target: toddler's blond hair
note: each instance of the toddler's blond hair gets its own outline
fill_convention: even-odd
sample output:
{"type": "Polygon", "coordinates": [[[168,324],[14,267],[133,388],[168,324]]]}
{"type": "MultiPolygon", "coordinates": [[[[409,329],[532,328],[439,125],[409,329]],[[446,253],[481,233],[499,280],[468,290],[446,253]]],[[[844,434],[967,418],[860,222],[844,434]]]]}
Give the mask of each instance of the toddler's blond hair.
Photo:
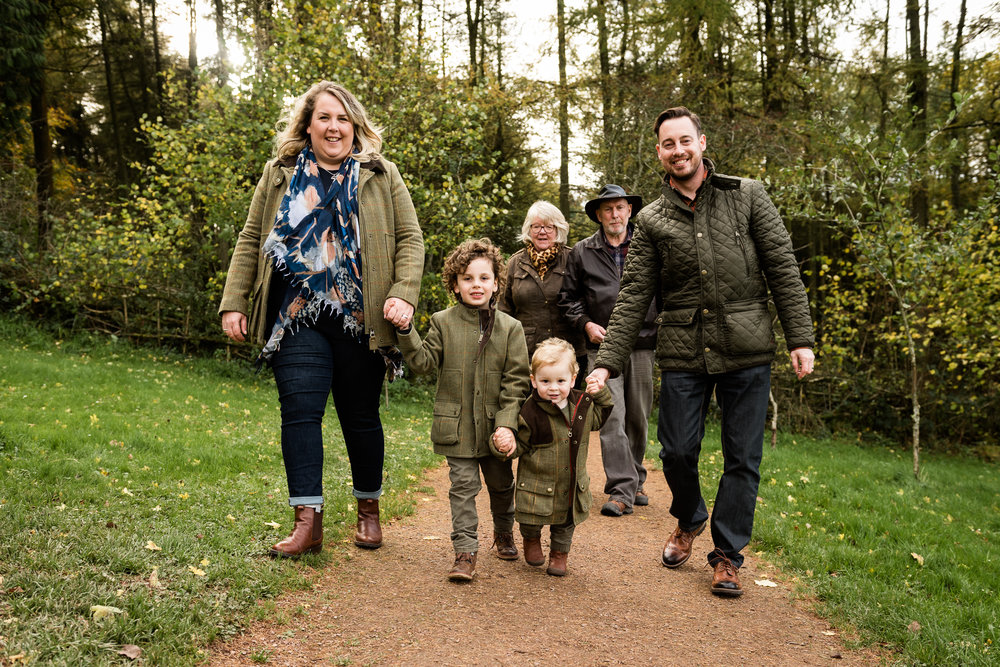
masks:
{"type": "Polygon", "coordinates": [[[553,337],[545,340],[538,344],[531,360],[531,372],[534,376],[541,367],[562,363],[568,360],[572,375],[576,375],[579,369],[574,348],[569,342],[561,338],[553,337]]]}

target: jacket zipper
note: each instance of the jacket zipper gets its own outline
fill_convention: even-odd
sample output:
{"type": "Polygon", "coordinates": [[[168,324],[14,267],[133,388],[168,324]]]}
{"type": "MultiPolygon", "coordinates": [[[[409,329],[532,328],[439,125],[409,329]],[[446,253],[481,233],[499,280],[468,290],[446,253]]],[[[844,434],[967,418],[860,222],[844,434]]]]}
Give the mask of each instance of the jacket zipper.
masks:
{"type": "Polygon", "coordinates": [[[749,259],[747,251],[743,237],[738,230],[735,234],[737,242],[741,250],[744,260],[746,276],[749,278],[751,274],[749,259]]]}

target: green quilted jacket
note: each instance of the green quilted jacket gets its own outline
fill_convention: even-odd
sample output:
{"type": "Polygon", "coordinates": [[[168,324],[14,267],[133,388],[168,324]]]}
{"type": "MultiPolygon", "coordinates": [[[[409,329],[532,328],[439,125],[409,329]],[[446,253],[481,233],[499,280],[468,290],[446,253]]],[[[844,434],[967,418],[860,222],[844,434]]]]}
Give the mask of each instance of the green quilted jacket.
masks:
{"type": "Polygon", "coordinates": [[[694,211],[665,181],[660,198],[643,208],[636,218],[636,230],[626,262],[621,288],[596,365],[617,374],[628,358],[650,302],[658,292],[663,306],[657,317],[656,359],[661,370],[684,370],[716,374],[772,362],[776,346],[768,295],[772,296],[789,350],[815,345],[808,301],[788,233],[761,182],[715,173],[711,161],[705,160],[710,172],[696,196],[694,211]]]}

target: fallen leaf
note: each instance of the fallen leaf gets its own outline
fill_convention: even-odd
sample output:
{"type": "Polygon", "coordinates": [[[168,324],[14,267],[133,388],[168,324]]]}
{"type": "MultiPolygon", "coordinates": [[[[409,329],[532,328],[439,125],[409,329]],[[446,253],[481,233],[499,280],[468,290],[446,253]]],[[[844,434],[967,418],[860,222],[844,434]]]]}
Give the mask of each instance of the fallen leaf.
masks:
{"type": "Polygon", "coordinates": [[[913,621],[906,627],[910,632],[915,634],[920,632],[922,628],[918,621],[913,621]]]}
{"type": "Polygon", "coordinates": [[[132,660],[136,659],[140,656],[142,651],[140,647],[131,644],[127,644],[122,646],[121,650],[119,650],[116,654],[123,655],[132,660]]]}
{"type": "Polygon", "coordinates": [[[756,580],[755,579],[754,583],[759,586],[766,587],[777,587],[777,584],[771,581],[766,579],[756,580]]]}
{"type": "Polygon", "coordinates": [[[126,487],[123,487],[121,491],[123,495],[132,496],[135,494],[126,487]]]}
{"type": "Polygon", "coordinates": [[[918,562],[919,565],[923,566],[924,564],[924,558],[920,555],[914,552],[911,552],[911,557],[918,562]]]}
{"type": "Polygon", "coordinates": [[[93,618],[98,621],[110,616],[113,617],[114,614],[122,613],[122,610],[116,607],[100,605],[94,605],[90,607],[93,618]]]}
{"type": "Polygon", "coordinates": [[[832,631],[822,631],[822,634],[828,636],[835,636],[836,634],[836,632],[832,631]]]}
{"type": "Polygon", "coordinates": [[[160,583],[158,577],[158,570],[154,567],[149,577],[149,585],[154,588],[160,588],[160,583]]]}
{"type": "Polygon", "coordinates": [[[226,517],[227,520],[233,522],[236,520],[234,516],[230,514],[229,513],[226,517]]]}
{"type": "Polygon", "coordinates": [[[272,521],[270,522],[265,522],[264,525],[269,526],[276,529],[280,528],[280,524],[276,522],[272,521]]]}
{"type": "Polygon", "coordinates": [[[430,536],[425,536],[421,539],[426,540],[438,540],[443,539],[439,536],[429,535],[430,536]]]}
{"type": "Polygon", "coordinates": [[[204,571],[194,566],[188,566],[189,571],[191,571],[195,576],[202,577],[206,575],[204,571]]]}
{"type": "Polygon", "coordinates": [[[202,567],[210,565],[210,560],[206,558],[199,562],[202,567]]]}
{"type": "Polygon", "coordinates": [[[146,549],[154,551],[160,551],[163,549],[162,548],[158,546],[151,540],[148,540],[145,546],[146,549]]]}

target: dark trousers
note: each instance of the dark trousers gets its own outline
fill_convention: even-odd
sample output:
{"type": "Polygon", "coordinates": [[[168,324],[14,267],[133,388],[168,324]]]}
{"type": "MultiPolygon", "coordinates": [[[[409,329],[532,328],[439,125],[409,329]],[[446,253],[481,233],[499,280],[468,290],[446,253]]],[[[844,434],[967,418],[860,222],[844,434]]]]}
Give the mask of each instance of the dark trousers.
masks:
{"type": "Polygon", "coordinates": [[[351,466],[355,498],[376,499],[381,495],[384,454],[384,438],[379,412],[379,398],[385,372],[385,364],[381,356],[343,330],[340,318],[330,318],[315,328],[301,327],[293,333],[287,332],[272,362],[281,408],[281,444],[289,491],[289,505],[322,504],[323,449],[322,422],[328,398],[332,394],[351,466]]]}
{"type": "Polygon", "coordinates": [[[727,373],[711,375],[697,372],[669,371],[662,372],[658,433],[665,476],[673,497],[670,513],[677,518],[682,529],[692,530],[709,517],[699,483],[698,465],[706,415],[714,392],[722,414],[721,436],[724,465],[712,513],[711,532],[716,551],[709,555],[710,565],[719,559],[719,550],[738,567],[743,563],[742,549],[749,543],[752,532],[770,384],[770,365],[762,365],[727,373]]]}

